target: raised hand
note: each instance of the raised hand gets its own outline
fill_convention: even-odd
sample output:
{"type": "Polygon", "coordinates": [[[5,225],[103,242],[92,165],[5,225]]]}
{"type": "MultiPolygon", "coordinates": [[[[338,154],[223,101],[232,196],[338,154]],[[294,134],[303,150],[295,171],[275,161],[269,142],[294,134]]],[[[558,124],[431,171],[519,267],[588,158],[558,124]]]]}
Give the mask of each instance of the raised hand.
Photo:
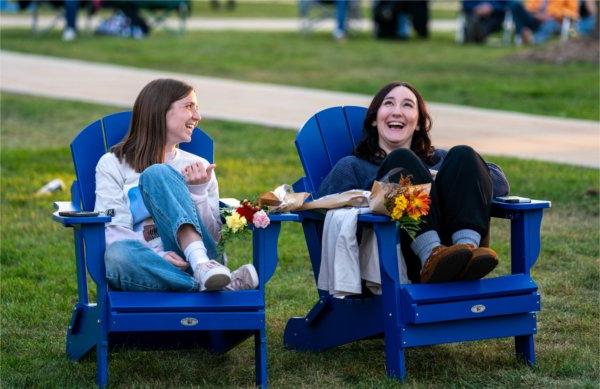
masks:
{"type": "Polygon", "coordinates": [[[189,185],[197,185],[207,183],[210,179],[213,171],[216,165],[214,164],[209,164],[206,168],[202,162],[195,162],[188,166],[183,169],[182,172],[186,182],[189,185]]]}

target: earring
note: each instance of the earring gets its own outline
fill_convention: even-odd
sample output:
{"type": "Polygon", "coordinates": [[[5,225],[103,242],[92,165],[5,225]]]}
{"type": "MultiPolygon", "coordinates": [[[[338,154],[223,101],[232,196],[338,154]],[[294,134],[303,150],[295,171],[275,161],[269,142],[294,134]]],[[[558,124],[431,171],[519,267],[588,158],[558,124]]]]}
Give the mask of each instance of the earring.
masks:
{"type": "Polygon", "coordinates": [[[374,121],[370,124],[374,127],[376,127],[376,121],[374,121]]]}

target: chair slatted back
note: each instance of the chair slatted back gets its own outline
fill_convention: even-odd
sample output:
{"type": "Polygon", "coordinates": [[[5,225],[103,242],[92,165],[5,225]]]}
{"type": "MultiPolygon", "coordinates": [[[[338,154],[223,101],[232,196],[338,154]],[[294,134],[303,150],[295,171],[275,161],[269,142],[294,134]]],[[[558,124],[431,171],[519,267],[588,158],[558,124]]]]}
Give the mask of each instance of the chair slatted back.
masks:
{"type": "MultiPolygon", "coordinates": [[[[112,146],[121,141],[128,131],[131,120],[131,111],[112,114],[92,123],[83,129],[76,137],[71,144],[71,150],[75,169],[76,179],[74,190],[80,195],[82,210],[93,211],[95,203],[95,168],[101,156],[108,152],[112,146]]],[[[214,159],[213,140],[200,129],[196,128],[193,134],[191,142],[179,145],[181,149],[198,155],[212,163],[214,159]]]]}
{"type": "Polygon", "coordinates": [[[363,137],[363,124],[367,108],[354,106],[340,106],[326,109],[319,112],[309,119],[298,133],[295,142],[305,174],[305,191],[310,192],[315,197],[320,184],[338,160],[351,154],[356,146],[363,137]]]}

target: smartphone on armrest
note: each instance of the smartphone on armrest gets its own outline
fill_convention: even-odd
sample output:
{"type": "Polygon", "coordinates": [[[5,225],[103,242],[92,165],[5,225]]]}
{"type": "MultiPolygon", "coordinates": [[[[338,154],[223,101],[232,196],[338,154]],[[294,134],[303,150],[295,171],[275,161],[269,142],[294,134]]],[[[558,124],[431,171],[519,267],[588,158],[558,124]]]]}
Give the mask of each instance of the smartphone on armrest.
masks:
{"type": "Polygon", "coordinates": [[[494,199],[501,202],[510,203],[530,203],[531,199],[529,198],[517,196],[499,196],[501,197],[497,197],[494,199]]]}

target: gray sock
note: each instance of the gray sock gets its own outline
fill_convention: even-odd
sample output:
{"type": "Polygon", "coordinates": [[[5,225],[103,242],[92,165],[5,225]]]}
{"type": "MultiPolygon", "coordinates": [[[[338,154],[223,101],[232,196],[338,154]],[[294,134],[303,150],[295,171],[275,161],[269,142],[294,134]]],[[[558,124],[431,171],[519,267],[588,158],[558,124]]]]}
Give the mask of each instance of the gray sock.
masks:
{"type": "Polygon", "coordinates": [[[474,246],[478,248],[480,243],[481,235],[475,231],[470,229],[463,229],[459,230],[452,234],[452,242],[455,244],[469,244],[474,246]]]}
{"type": "Polygon", "coordinates": [[[424,265],[426,261],[430,256],[434,248],[441,245],[441,242],[438,233],[434,230],[430,230],[416,237],[411,244],[411,249],[416,253],[420,260],[422,265],[424,265]]]}

